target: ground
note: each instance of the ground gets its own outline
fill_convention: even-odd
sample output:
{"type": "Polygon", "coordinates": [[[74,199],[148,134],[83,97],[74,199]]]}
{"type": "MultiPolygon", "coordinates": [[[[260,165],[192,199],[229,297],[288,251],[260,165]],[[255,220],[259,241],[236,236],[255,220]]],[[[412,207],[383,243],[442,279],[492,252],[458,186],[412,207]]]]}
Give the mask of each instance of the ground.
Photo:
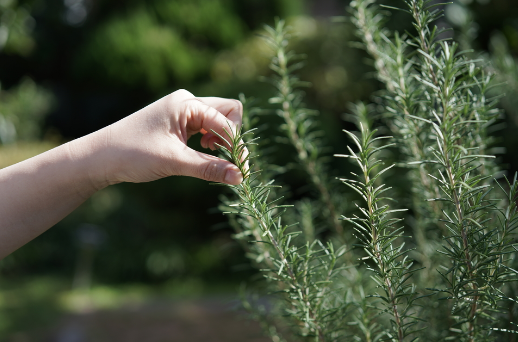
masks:
{"type": "Polygon", "coordinates": [[[67,290],[67,285],[60,281],[39,278],[15,283],[4,281],[0,290],[0,342],[191,342],[267,342],[258,324],[248,319],[246,312],[240,309],[240,302],[235,293],[197,294],[168,293],[145,286],[94,286],[86,291],[75,291],[67,290]]]}

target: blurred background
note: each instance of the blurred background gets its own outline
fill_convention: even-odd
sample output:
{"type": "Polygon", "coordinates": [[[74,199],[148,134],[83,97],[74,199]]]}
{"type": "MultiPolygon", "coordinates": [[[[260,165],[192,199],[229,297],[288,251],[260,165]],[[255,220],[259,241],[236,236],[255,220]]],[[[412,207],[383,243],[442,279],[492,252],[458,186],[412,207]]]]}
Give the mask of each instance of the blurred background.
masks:
{"type": "MultiPolygon", "coordinates": [[[[297,33],[296,50],[307,55],[307,64],[300,76],[314,85],[307,90],[307,106],[318,110],[330,149],[329,154],[343,152],[347,142],[340,129],[346,125],[342,118],[351,102],[369,99],[381,86],[373,77],[372,69],[365,53],[353,47],[356,40],[352,26],[347,20],[346,0],[0,0],[0,167],[5,167],[108,125],[179,88],[185,88],[197,96],[214,96],[237,98],[240,93],[257,98],[262,106],[273,91],[257,77],[268,74],[269,51],[258,35],[265,23],[272,24],[275,17],[286,18],[297,33]]],[[[236,324],[239,313],[227,310],[236,305],[239,284],[257,279],[239,246],[231,240],[232,231],[217,208],[222,189],[193,178],[172,177],[146,184],[121,184],[102,190],[60,223],[4,260],[0,264],[0,341],[261,341],[259,327],[236,324]],[[225,336],[228,326],[237,331],[225,336]]],[[[474,48],[500,72],[499,81],[505,82],[506,95],[499,104],[506,112],[505,127],[498,131],[499,145],[505,147],[501,158],[508,173],[518,171],[518,134],[518,69],[513,56],[518,57],[518,3],[514,0],[456,0],[444,7],[446,15],[438,25],[452,28],[451,35],[467,48],[474,48]]],[[[394,13],[388,27],[411,31],[410,19],[403,13],[394,13]]],[[[189,144],[194,148],[200,149],[196,135],[189,144]]],[[[402,1],[392,0],[383,3],[402,6],[402,1]]],[[[333,164],[337,174],[343,173],[340,164],[333,164]]],[[[503,91],[497,87],[493,95],[503,91]]]]}

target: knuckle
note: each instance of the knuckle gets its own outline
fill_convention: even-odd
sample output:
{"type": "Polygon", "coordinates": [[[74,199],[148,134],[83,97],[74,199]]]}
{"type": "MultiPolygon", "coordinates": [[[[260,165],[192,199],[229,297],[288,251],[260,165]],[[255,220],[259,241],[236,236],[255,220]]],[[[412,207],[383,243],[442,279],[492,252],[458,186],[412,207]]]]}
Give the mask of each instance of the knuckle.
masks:
{"type": "Polygon", "coordinates": [[[202,175],[202,178],[208,181],[221,181],[223,178],[222,173],[217,163],[213,162],[209,163],[207,163],[204,167],[202,175]]]}
{"type": "Polygon", "coordinates": [[[169,113],[175,112],[188,113],[194,109],[198,102],[192,94],[186,90],[180,89],[170,94],[166,97],[165,108],[169,113]]]}
{"type": "Polygon", "coordinates": [[[184,89],[179,89],[168,95],[167,97],[169,105],[172,107],[176,105],[180,102],[188,100],[194,98],[194,95],[188,91],[184,89]]]}
{"type": "Polygon", "coordinates": [[[180,97],[185,99],[186,98],[194,97],[194,95],[185,89],[179,89],[172,93],[172,95],[176,97],[180,97]]]}
{"type": "Polygon", "coordinates": [[[242,101],[237,100],[233,100],[234,102],[234,110],[240,114],[240,116],[242,116],[243,110],[243,106],[241,102],[242,101]]]}

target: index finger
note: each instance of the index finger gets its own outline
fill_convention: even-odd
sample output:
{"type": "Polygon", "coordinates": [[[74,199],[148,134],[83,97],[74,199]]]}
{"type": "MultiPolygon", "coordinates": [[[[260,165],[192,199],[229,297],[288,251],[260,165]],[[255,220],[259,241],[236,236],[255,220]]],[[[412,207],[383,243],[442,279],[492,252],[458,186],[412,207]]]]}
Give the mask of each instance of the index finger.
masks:
{"type": "MultiPolygon", "coordinates": [[[[237,126],[241,126],[242,123],[243,107],[239,100],[222,98],[218,97],[197,97],[196,99],[205,104],[209,106],[214,108],[237,126]]],[[[202,128],[201,134],[205,134],[208,132],[202,128]]]]}
{"type": "MultiPolygon", "coordinates": [[[[184,102],[187,105],[186,112],[189,118],[187,121],[187,129],[192,132],[199,132],[203,131],[208,132],[212,130],[216,132],[223,137],[227,135],[226,131],[230,133],[235,132],[237,125],[225,115],[215,108],[206,104],[197,98],[194,98],[184,102]]],[[[211,132],[205,135],[213,135],[211,132]]]]}

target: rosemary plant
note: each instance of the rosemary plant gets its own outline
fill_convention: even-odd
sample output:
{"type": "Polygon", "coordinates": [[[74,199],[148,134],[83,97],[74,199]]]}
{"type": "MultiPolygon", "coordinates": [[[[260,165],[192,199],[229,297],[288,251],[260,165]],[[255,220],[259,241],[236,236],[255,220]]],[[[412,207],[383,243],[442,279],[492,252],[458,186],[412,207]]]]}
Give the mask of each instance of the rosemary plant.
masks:
{"type": "Polygon", "coordinates": [[[353,224],[360,241],[360,245],[366,252],[368,256],[362,259],[372,261],[375,267],[369,266],[369,270],[374,272],[373,279],[379,288],[383,290],[382,294],[376,293],[371,297],[379,298],[383,306],[380,311],[391,315],[392,333],[386,332],[388,339],[395,341],[404,341],[412,332],[417,319],[411,315],[417,313],[413,306],[415,297],[415,285],[407,281],[417,269],[412,269],[412,262],[408,258],[408,251],[404,251],[404,244],[396,245],[396,240],[403,238],[403,227],[395,227],[402,219],[392,218],[390,214],[405,210],[391,210],[388,205],[382,203],[387,199],[381,196],[388,190],[383,184],[377,186],[376,181],[382,174],[393,167],[393,165],[376,172],[376,168],[383,162],[376,159],[377,152],[394,144],[375,147],[375,142],[388,137],[375,137],[376,131],[371,132],[360,124],[362,136],[358,137],[349,131],[345,131],[355,143],[358,149],[356,153],[348,146],[349,154],[335,156],[351,158],[357,162],[361,170],[361,175],[354,175],[359,180],[341,179],[345,184],[361,195],[365,202],[366,207],[359,207],[362,217],[343,218],[353,224]]]}
{"type": "Polygon", "coordinates": [[[300,81],[294,72],[303,67],[303,55],[297,54],[288,47],[291,36],[290,29],[283,20],[277,20],[275,27],[265,26],[266,35],[263,37],[274,53],[269,68],[275,73],[269,80],[276,90],[276,95],[270,98],[269,102],[278,106],[276,113],[283,119],[284,123],[281,127],[289,142],[295,149],[299,165],[304,169],[317,192],[322,203],[321,207],[324,211],[330,226],[338,238],[344,241],[343,228],[339,220],[339,200],[330,191],[332,182],[328,174],[322,154],[323,145],[319,138],[322,132],[317,129],[317,124],[314,118],[318,112],[304,108],[302,87],[307,87],[309,83],[300,81]]]}
{"type": "Polygon", "coordinates": [[[417,33],[413,36],[401,38],[397,33],[393,35],[380,27],[383,19],[370,0],[359,0],[352,4],[356,26],[367,50],[374,58],[380,81],[386,83],[388,119],[392,121],[388,125],[399,138],[400,145],[407,158],[407,163],[419,166],[419,174],[412,177],[414,194],[423,193],[432,201],[429,208],[415,205],[418,214],[433,221],[438,219],[437,213],[443,212],[442,224],[438,222],[445,244],[441,251],[447,264],[441,273],[452,308],[452,318],[457,322],[449,330],[458,334],[450,337],[456,339],[470,341],[490,339],[490,330],[484,325],[494,317],[493,313],[498,307],[498,291],[509,275],[502,266],[493,262],[503,254],[501,247],[506,234],[501,225],[496,225],[492,221],[494,207],[489,194],[491,177],[496,171],[495,164],[486,159],[494,157],[486,154],[491,142],[486,129],[496,120],[499,111],[492,109],[496,102],[485,96],[491,79],[477,63],[458,50],[457,44],[444,41],[438,38],[441,32],[432,24],[441,14],[434,2],[423,0],[406,0],[406,11],[411,16],[417,33]]]}
{"type": "Polygon", "coordinates": [[[407,38],[388,31],[383,26],[386,20],[373,0],[360,0],[351,2],[352,21],[357,26],[357,33],[363,42],[363,46],[375,61],[374,65],[377,71],[378,78],[385,86],[387,91],[383,98],[386,110],[385,117],[385,123],[393,134],[398,147],[404,159],[397,164],[408,169],[407,176],[410,185],[407,190],[412,193],[411,202],[406,203],[412,210],[414,216],[407,220],[411,225],[415,241],[418,247],[413,253],[413,257],[426,269],[418,274],[422,282],[427,284],[440,282],[434,269],[438,261],[442,258],[435,253],[441,243],[441,236],[447,232],[444,226],[439,220],[442,214],[442,202],[424,202],[423,198],[439,198],[439,189],[428,175],[433,174],[436,165],[430,163],[410,164],[417,161],[431,160],[431,151],[425,147],[432,144],[427,127],[423,121],[411,119],[426,114],[426,108],[420,104],[420,84],[415,77],[416,71],[416,64],[407,38]]]}
{"type": "Polygon", "coordinates": [[[415,30],[402,34],[384,28],[387,17],[374,0],[351,1],[350,13],[363,47],[373,58],[377,77],[384,87],[376,100],[382,119],[377,122],[394,136],[394,144],[384,146],[369,116],[370,107],[361,103],[353,106],[353,117],[360,128],[360,134],[346,132],[357,146],[357,153],[350,148],[348,156],[360,166],[361,173],[343,182],[363,199],[359,215],[343,212],[324,161],[324,153],[313,111],[304,108],[302,87],[307,85],[295,74],[302,65],[301,57],[291,50],[289,29],[282,20],[266,30],[266,40],[274,52],[270,67],[274,74],[270,79],[277,94],[269,100],[283,122],[282,129],[285,139],[293,147],[299,167],[305,172],[318,198],[317,202],[310,195],[297,202],[290,221],[284,215],[289,206],[272,179],[278,174],[264,156],[250,163],[263,149],[249,138],[261,122],[258,109],[250,109],[245,98],[241,98],[245,105],[243,127],[220,136],[222,154],[242,170],[245,179],[241,185],[229,186],[234,194],[224,199],[224,206],[236,231],[235,237],[242,244],[255,267],[264,275],[275,309],[254,311],[254,305],[245,300],[245,307],[252,311],[273,341],[436,341],[449,340],[474,342],[510,340],[516,330],[518,249],[517,180],[504,182],[495,180],[500,172],[492,152],[494,142],[489,132],[501,115],[496,98],[488,95],[493,77],[482,61],[473,59],[474,52],[459,51],[458,43],[442,39],[444,33],[433,24],[442,15],[441,6],[430,0],[402,0],[405,11],[415,30]],[[391,167],[381,168],[381,154],[390,145],[399,149],[395,163],[399,176],[392,178],[391,167]],[[389,209],[388,200],[397,199],[408,211],[389,209]],[[317,234],[319,225],[325,225],[330,234],[317,234]],[[402,175],[405,179],[403,186],[392,179],[402,175]],[[412,193],[410,200],[396,196],[406,192],[412,193]],[[338,213],[343,213],[344,221],[338,221],[338,213]],[[352,250],[353,236],[359,239],[352,250]],[[394,192],[390,186],[403,188],[394,192]]]}
{"type": "MultiPolygon", "coordinates": [[[[351,2],[352,19],[358,30],[357,33],[362,40],[365,48],[370,55],[374,58],[378,79],[385,84],[388,92],[386,97],[387,124],[397,140],[398,146],[408,162],[428,160],[429,152],[423,147],[429,144],[428,130],[424,127],[424,123],[418,120],[412,120],[412,117],[422,115],[423,108],[419,101],[418,82],[415,77],[415,64],[412,58],[408,40],[395,33],[392,41],[389,37],[393,34],[383,27],[385,19],[374,5],[376,0],[360,0],[351,2]]],[[[428,174],[432,172],[430,164],[424,164],[416,168],[409,175],[412,181],[413,201],[412,205],[418,217],[418,227],[421,231],[440,215],[441,209],[437,204],[427,205],[421,201],[423,194],[428,198],[438,196],[438,189],[429,179],[428,174]]]]}
{"type": "Polygon", "coordinates": [[[247,165],[251,156],[246,147],[254,143],[254,139],[244,143],[245,137],[253,131],[241,133],[240,127],[235,131],[225,129],[226,137],[218,135],[225,143],[219,146],[224,156],[239,167],[244,176],[242,184],[230,187],[239,199],[237,203],[229,205],[235,210],[227,213],[239,215],[242,219],[250,218],[261,231],[261,239],[251,242],[257,244],[268,244],[272,250],[264,259],[264,275],[274,286],[276,292],[281,292],[286,305],[283,314],[290,317],[294,335],[310,338],[316,341],[330,341],[335,339],[340,330],[339,326],[334,326],[337,322],[332,315],[342,309],[339,302],[333,299],[334,295],[329,293],[333,291],[331,286],[340,269],[336,264],[337,258],[343,254],[343,248],[335,252],[333,245],[328,242],[327,246],[318,240],[297,247],[293,242],[294,238],[302,232],[290,230],[290,226],[282,224],[282,215],[288,206],[274,204],[280,199],[270,200],[270,191],[274,186],[272,181],[265,183],[258,182],[258,175],[260,171],[251,172],[247,165]]]}

